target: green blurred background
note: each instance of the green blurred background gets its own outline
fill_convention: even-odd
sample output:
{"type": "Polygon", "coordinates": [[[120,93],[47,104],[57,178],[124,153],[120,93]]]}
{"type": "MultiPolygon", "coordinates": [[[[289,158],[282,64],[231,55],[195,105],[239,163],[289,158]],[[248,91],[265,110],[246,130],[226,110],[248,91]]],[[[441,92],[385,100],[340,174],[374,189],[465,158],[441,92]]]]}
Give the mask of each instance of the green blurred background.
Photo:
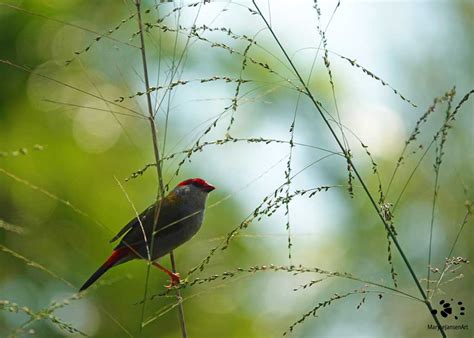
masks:
{"type": "MultiPolygon", "coordinates": [[[[135,11],[132,1],[29,1],[0,2],[0,58],[18,66],[0,63],[0,244],[73,284],[74,288],[6,251],[0,251],[0,298],[39,311],[74,294],[82,283],[111,252],[110,238],[135,214],[117,180],[121,183],[139,212],[153,202],[158,187],[154,167],[136,179],[125,181],[133,172],[154,161],[148,121],[130,111],[146,113],[145,96],[126,99],[117,106],[115,100],[145,90],[135,18],[127,19],[135,11]],[[94,43],[97,33],[111,30],[113,34],[94,43]]],[[[185,3],[159,4],[144,2],[144,21],[153,25],[162,16],[164,26],[190,28],[192,24],[231,28],[234,33],[257,38],[259,45],[251,47],[247,55],[270,66],[275,75],[250,62],[242,72],[242,56],[201,40],[154,28],[145,34],[152,86],[167,85],[171,79],[194,80],[174,88],[170,95],[152,93],[155,106],[161,102],[156,118],[161,150],[165,156],[191,148],[201,136],[201,143],[225,138],[226,132],[236,138],[263,138],[290,141],[290,123],[296,115],[294,142],[339,151],[308,100],[293,89],[287,79],[297,82],[260,18],[246,8],[252,3],[220,2],[190,7],[185,3]],[[253,80],[241,86],[234,125],[228,131],[236,82],[199,82],[215,75],[253,80]],[[217,125],[208,134],[203,133],[219,117],[217,125]]],[[[386,188],[397,159],[415,123],[435,98],[457,86],[453,106],[473,87],[473,5],[471,1],[369,2],[342,2],[327,30],[328,48],[358,62],[382,78],[419,106],[414,109],[391,91],[333,53],[329,53],[341,121],[369,147],[386,188]]],[[[226,251],[217,251],[204,271],[189,276],[202,278],[240,267],[266,264],[299,265],[351,273],[367,280],[392,285],[387,257],[386,233],[358,183],[354,182],[355,197],[351,199],[345,188],[334,188],[312,198],[296,197],[289,205],[293,258],[288,257],[285,207],[236,236],[226,251]]],[[[302,291],[292,290],[319,276],[271,272],[242,275],[182,290],[189,337],[272,337],[279,336],[305,312],[329,297],[362,287],[361,283],[331,278],[302,291]]],[[[284,183],[290,147],[288,143],[236,143],[205,147],[176,171],[184,153],[164,163],[165,182],[171,186],[188,177],[203,177],[219,188],[211,194],[204,226],[197,236],[175,252],[181,276],[197,264],[256,208],[264,197],[284,183]]],[[[398,296],[368,294],[362,307],[356,310],[364,295],[356,295],[336,302],[294,329],[295,337],[434,337],[439,335],[426,327],[432,320],[424,305],[398,296]]],[[[147,264],[137,260],[111,270],[101,279],[105,282],[53,314],[93,337],[138,337],[142,306],[135,304],[143,298],[147,264]]],[[[440,190],[435,212],[432,265],[442,268],[466,212],[466,201],[472,200],[473,170],[473,103],[466,102],[449,132],[440,173],[440,190]]],[[[319,101],[335,116],[335,107],[328,76],[319,52],[317,63],[311,67],[319,42],[317,14],[311,1],[285,3],[260,1],[263,11],[302,73],[319,101]]],[[[434,146],[422,162],[396,209],[395,222],[400,241],[419,278],[426,278],[434,180],[434,146]]],[[[337,155],[305,168],[329,152],[298,144],[292,151],[292,174],[303,171],[292,180],[290,191],[326,185],[347,185],[346,161],[337,155]]],[[[473,269],[469,264],[445,280],[463,273],[464,278],[445,284],[433,298],[434,305],[444,299],[464,302],[465,317],[442,319],[443,324],[472,324],[474,304],[472,293],[473,269]]],[[[168,297],[147,302],[145,319],[156,318],[142,330],[142,337],[180,337],[176,307],[164,312],[176,299],[168,297]]],[[[446,109],[445,103],[428,119],[396,177],[387,201],[394,203],[423,151],[410,154],[420,144],[427,146],[442,123],[446,109]]],[[[378,183],[361,143],[346,130],[356,163],[376,197],[378,183]]],[[[0,311],[0,337],[5,337],[30,319],[26,314],[5,311],[0,311]]],[[[46,318],[27,325],[39,337],[58,337],[69,335],[46,318]]],[[[218,31],[199,34],[243,53],[249,42],[218,31]]],[[[468,220],[452,255],[472,258],[472,223],[468,220]]],[[[417,290],[399,256],[393,248],[400,289],[418,296],[417,290]]],[[[152,269],[148,294],[162,293],[167,276],[152,269]]],[[[327,27],[336,2],[322,1],[320,27],[327,27]]],[[[473,328],[448,331],[450,336],[473,337],[473,328]]]]}

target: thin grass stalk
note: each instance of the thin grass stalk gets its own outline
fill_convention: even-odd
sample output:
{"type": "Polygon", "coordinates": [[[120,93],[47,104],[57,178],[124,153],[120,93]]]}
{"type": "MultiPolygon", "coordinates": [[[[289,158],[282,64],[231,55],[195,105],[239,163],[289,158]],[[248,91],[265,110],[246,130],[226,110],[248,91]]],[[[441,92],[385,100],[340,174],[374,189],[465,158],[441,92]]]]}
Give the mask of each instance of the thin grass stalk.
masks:
{"type": "MultiPolygon", "coordinates": [[[[440,187],[439,183],[440,171],[441,163],[442,165],[443,148],[447,138],[447,130],[449,126],[449,122],[451,115],[451,111],[452,101],[454,96],[450,96],[448,100],[448,105],[445,117],[445,121],[440,129],[440,134],[442,135],[440,143],[436,148],[436,155],[434,167],[435,173],[434,187],[432,203],[431,218],[430,224],[429,245],[428,258],[427,281],[427,293],[429,298],[430,288],[430,279],[432,259],[432,244],[434,228],[436,205],[440,187]]],[[[455,88],[453,88],[452,93],[455,93],[455,88]]]]}
{"type": "Polygon", "coordinates": [[[289,56],[258,6],[254,0],[252,2],[273,37],[286,58],[302,86],[305,92],[315,107],[340,148],[346,156],[347,161],[352,168],[363,189],[386,229],[390,237],[395,245],[411,275],[426,305],[436,324],[441,335],[445,338],[447,337],[445,332],[435,313],[433,313],[433,308],[421,284],[410,263],[393,232],[381,213],[378,206],[363,179],[356,168],[350,156],[339,139],[333,128],[324,114],[316,100],[289,56]]]}
{"type": "MultiPolygon", "coordinates": [[[[152,233],[154,235],[165,191],[163,182],[162,165],[160,157],[156,127],[151,99],[151,95],[148,90],[150,88],[149,81],[145,46],[141,13],[141,0],[136,0],[135,3],[137,14],[141,51],[146,93],[148,113],[148,117],[150,124],[154,152],[159,186],[156,199],[157,207],[155,211],[152,233]]],[[[179,304],[178,308],[179,312],[179,316],[180,326],[183,338],[187,338],[186,324],[184,314],[184,309],[181,301],[182,297],[178,288],[176,294],[179,304]]],[[[140,337],[144,326],[142,325],[145,311],[151,262],[151,261],[148,262],[144,296],[144,302],[142,308],[140,323],[140,337]]],[[[170,252],[170,259],[172,267],[172,271],[176,274],[176,264],[174,258],[173,252],[170,252]]],[[[150,252],[153,252],[154,238],[152,234],[150,252]]]]}

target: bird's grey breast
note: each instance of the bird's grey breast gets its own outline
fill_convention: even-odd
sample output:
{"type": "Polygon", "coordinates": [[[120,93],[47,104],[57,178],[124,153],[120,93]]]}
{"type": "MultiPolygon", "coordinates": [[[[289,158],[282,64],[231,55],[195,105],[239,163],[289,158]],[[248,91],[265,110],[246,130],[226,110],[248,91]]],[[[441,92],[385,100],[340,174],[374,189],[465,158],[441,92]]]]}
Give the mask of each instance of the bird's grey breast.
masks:
{"type": "Polygon", "coordinates": [[[153,251],[152,255],[154,259],[161,257],[178,247],[192,238],[199,230],[202,224],[204,208],[196,208],[196,206],[182,205],[180,208],[180,212],[174,215],[170,225],[159,230],[155,236],[155,244],[153,247],[153,251]]]}
{"type": "Polygon", "coordinates": [[[183,214],[185,215],[179,225],[180,230],[178,231],[182,232],[185,241],[189,240],[192,237],[198,232],[202,224],[204,216],[204,209],[196,206],[186,206],[183,214]]]}

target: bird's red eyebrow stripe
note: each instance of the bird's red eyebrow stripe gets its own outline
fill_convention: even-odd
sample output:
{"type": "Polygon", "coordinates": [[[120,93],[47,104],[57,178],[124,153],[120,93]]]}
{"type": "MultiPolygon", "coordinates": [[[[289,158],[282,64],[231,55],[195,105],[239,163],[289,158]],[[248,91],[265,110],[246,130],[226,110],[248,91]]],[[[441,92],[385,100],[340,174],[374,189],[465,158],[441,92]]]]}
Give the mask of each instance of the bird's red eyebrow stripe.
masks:
{"type": "Polygon", "coordinates": [[[209,185],[202,179],[198,178],[194,178],[192,179],[188,179],[178,184],[178,186],[184,186],[189,185],[194,183],[195,184],[199,186],[204,186],[209,185]]]}

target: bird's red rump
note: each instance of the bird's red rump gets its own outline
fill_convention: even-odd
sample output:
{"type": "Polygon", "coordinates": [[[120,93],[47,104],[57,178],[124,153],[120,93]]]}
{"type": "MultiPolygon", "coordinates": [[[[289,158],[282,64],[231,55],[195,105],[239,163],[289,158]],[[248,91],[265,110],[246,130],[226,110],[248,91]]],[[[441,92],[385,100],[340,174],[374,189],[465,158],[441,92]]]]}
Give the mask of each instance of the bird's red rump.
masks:
{"type": "Polygon", "coordinates": [[[127,247],[123,247],[113,251],[113,252],[109,258],[107,260],[104,265],[108,267],[110,267],[112,266],[121,259],[129,254],[131,250],[127,247]]]}
{"type": "Polygon", "coordinates": [[[215,189],[216,188],[204,180],[200,178],[191,178],[193,179],[189,179],[185,180],[178,184],[178,186],[181,186],[194,185],[198,187],[202,188],[207,191],[211,191],[215,189]]]}

